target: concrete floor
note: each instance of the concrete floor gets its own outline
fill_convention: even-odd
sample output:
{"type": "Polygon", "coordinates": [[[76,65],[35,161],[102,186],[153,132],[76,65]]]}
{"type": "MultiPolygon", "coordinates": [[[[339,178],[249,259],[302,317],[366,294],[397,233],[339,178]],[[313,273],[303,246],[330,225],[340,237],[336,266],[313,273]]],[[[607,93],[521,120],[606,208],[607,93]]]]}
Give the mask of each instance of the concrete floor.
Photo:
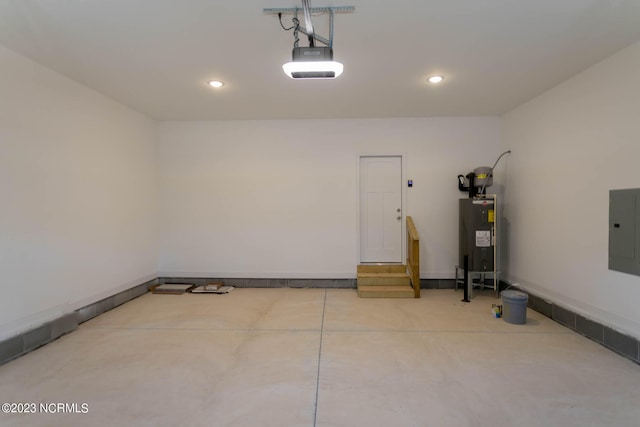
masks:
{"type": "Polygon", "coordinates": [[[227,295],[145,295],[81,325],[77,331],[0,367],[0,402],[37,403],[37,414],[0,414],[1,426],[346,426],[638,426],[640,418],[640,366],[567,329],[529,309],[526,325],[513,325],[490,316],[491,303],[498,302],[490,291],[476,292],[470,304],[459,302],[463,294],[449,290],[424,290],[420,300],[359,299],[353,289],[237,289],[227,295]],[[77,403],[77,413],[42,413],[40,403],[77,403]]]}

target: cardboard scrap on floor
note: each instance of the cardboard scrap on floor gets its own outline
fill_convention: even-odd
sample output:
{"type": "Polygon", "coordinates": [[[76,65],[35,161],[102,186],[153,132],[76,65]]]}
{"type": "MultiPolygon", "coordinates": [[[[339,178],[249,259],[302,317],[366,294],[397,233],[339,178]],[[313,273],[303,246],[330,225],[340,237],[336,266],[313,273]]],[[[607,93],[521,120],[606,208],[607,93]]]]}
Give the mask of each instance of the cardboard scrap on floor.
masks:
{"type": "Polygon", "coordinates": [[[197,286],[190,290],[191,293],[205,293],[222,294],[226,294],[232,291],[235,288],[232,286],[226,286],[221,282],[210,282],[209,284],[197,286]]]}
{"type": "Polygon", "coordinates": [[[151,287],[151,292],[155,294],[161,294],[178,295],[186,292],[193,293],[203,293],[226,294],[235,289],[233,286],[224,286],[223,282],[210,282],[205,285],[197,285],[190,283],[169,283],[161,284],[151,287]]]}

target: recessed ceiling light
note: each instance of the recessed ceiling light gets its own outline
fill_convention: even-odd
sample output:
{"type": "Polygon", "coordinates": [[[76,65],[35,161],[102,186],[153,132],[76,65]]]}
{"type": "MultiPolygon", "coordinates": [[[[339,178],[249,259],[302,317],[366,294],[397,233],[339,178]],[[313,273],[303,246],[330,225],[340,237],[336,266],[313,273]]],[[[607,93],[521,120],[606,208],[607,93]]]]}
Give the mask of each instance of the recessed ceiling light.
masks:
{"type": "Polygon", "coordinates": [[[430,83],[434,83],[434,84],[442,82],[444,79],[443,77],[438,75],[436,75],[429,77],[428,80],[430,83]]]}
{"type": "Polygon", "coordinates": [[[211,87],[215,88],[219,88],[223,86],[224,84],[224,83],[220,81],[215,80],[213,81],[209,81],[208,83],[211,87]]]}

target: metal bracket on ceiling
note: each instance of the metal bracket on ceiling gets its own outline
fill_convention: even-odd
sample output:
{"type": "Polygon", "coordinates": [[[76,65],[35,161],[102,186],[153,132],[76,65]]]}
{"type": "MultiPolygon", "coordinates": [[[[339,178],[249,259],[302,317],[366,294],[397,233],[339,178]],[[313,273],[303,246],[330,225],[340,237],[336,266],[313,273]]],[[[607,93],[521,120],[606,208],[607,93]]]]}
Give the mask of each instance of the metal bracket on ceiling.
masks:
{"type": "MultiPolygon", "coordinates": [[[[312,7],[308,10],[312,13],[341,12],[355,12],[355,6],[328,6],[326,7],[312,7]]],[[[263,11],[266,14],[292,14],[297,15],[298,12],[303,11],[303,9],[299,7],[294,7],[290,8],[264,8],[263,11]]]]}
{"type": "MultiPolygon", "coordinates": [[[[335,13],[348,13],[356,11],[354,6],[328,6],[326,7],[313,7],[309,8],[309,12],[314,14],[318,13],[320,14],[329,13],[330,17],[329,21],[330,25],[330,35],[329,39],[320,36],[313,31],[307,29],[301,26],[297,28],[299,31],[308,36],[312,37],[316,40],[332,48],[332,46],[334,27],[334,17],[335,13]]],[[[293,7],[291,8],[264,8],[263,13],[272,15],[287,14],[291,14],[297,18],[299,12],[304,13],[304,9],[299,7],[293,7]]]]}

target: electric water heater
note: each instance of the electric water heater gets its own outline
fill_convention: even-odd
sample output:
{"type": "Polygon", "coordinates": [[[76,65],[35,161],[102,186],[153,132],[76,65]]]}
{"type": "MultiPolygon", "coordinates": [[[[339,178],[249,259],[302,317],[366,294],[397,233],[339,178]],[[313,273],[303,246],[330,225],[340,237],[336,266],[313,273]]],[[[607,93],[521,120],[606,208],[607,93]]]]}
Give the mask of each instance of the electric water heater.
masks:
{"type": "Polygon", "coordinates": [[[459,199],[459,265],[464,266],[464,256],[468,254],[468,265],[470,271],[494,271],[495,219],[495,203],[493,198],[468,198],[464,199],[459,199]]]}

